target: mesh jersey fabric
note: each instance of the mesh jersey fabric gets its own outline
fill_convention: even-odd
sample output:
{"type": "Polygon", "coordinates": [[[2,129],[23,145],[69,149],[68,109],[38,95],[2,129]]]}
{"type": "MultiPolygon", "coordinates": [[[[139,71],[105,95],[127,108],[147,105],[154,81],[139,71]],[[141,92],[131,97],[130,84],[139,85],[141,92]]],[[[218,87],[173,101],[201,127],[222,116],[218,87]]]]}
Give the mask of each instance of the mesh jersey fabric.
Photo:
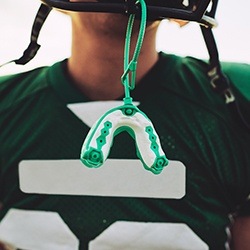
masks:
{"type": "MultiPolygon", "coordinates": [[[[89,128],[67,108],[66,104],[91,101],[75,88],[65,70],[66,60],[49,67],[43,67],[27,72],[0,78],[0,96],[1,100],[0,121],[1,156],[0,177],[0,200],[2,204],[0,218],[4,217],[9,208],[16,208],[51,211],[57,211],[81,243],[80,249],[87,249],[88,242],[97,236],[110,225],[118,220],[152,222],[184,222],[203,240],[209,245],[210,249],[224,249],[227,236],[225,229],[230,224],[228,215],[236,210],[239,205],[243,204],[250,191],[250,134],[232,114],[224,103],[223,98],[212,91],[206,74],[207,66],[205,62],[189,57],[184,58],[159,52],[159,61],[141,81],[132,92],[133,99],[140,102],[139,108],[148,115],[155,127],[167,156],[170,160],[179,160],[185,164],[187,173],[186,195],[181,200],[169,199],[123,198],[115,197],[92,197],[57,195],[46,195],[24,194],[19,190],[18,171],[18,163],[25,159],[78,159],[82,144],[89,128]]],[[[223,66],[227,75],[232,82],[237,98],[246,116],[250,117],[249,109],[250,91],[250,65],[226,63],[223,66]]],[[[110,154],[110,158],[137,158],[134,142],[125,132],[115,138],[110,154]]]]}

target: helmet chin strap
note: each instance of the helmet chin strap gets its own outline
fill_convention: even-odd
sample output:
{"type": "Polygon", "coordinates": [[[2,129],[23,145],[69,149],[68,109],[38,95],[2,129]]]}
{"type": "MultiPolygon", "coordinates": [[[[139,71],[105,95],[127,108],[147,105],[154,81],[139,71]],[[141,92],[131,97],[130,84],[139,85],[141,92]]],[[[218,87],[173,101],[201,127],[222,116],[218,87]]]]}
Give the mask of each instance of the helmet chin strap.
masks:
{"type": "MultiPolygon", "coordinates": [[[[232,89],[230,85],[230,82],[226,75],[223,72],[221,68],[221,64],[219,59],[219,55],[215,39],[212,31],[212,27],[208,25],[209,26],[200,25],[201,31],[210,57],[209,64],[208,76],[210,77],[210,82],[212,87],[214,91],[222,96],[233,114],[236,118],[240,120],[244,127],[250,132],[250,124],[245,118],[241,111],[240,107],[235,97],[232,89]]],[[[205,14],[210,17],[214,18],[218,1],[214,1],[214,3],[210,12],[205,14]]]]}
{"type": "Polygon", "coordinates": [[[24,52],[22,56],[18,59],[12,60],[0,66],[1,67],[13,62],[19,65],[24,65],[26,64],[34,58],[38,51],[40,47],[40,46],[37,42],[41,29],[52,8],[46,5],[42,4],[41,5],[38,11],[33,24],[31,33],[30,42],[29,46],[27,48],[24,52]]]}
{"type": "MultiPolygon", "coordinates": [[[[210,66],[209,67],[208,76],[210,77],[211,81],[210,81],[212,86],[214,90],[223,96],[226,104],[230,103],[235,102],[235,98],[230,86],[229,82],[226,76],[223,74],[220,63],[218,50],[217,47],[216,42],[214,38],[212,30],[213,26],[208,24],[206,25],[200,25],[201,30],[209,55],[210,60],[209,61],[210,66]]],[[[211,10],[206,12],[205,16],[214,20],[215,15],[218,3],[218,0],[214,0],[212,6],[211,5],[211,10]]]]}
{"type": "Polygon", "coordinates": [[[124,104],[105,113],[95,124],[90,130],[83,144],[80,158],[84,165],[91,168],[96,168],[101,166],[108,157],[110,149],[112,145],[114,136],[122,132],[127,132],[133,137],[136,143],[137,156],[139,157],[145,169],[150,171],[158,175],[168,163],[168,161],[161,147],[159,138],[150,119],[139,109],[133,104],[133,101],[130,95],[130,90],[135,88],[136,73],[138,57],[142,46],[146,26],[147,14],[145,0],[139,0],[136,4],[141,4],[141,23],[137,42],[132,59],[129,62],[131,36],[135,15],[131,14],[129,18],[126,35],[124,54],[124,72],[121,79],[125,91],[124,104]]]}

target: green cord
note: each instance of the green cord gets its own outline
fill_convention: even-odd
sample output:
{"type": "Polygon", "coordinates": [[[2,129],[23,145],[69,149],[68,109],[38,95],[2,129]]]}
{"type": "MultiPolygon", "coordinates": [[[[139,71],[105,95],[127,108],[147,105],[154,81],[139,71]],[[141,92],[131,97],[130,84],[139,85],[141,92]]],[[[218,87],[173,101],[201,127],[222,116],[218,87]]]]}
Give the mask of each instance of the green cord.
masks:
{"type": "Polygon", "coordinates": [[[147,14],[147,10],[146,5],[144,0],[137,0],[136,4],[140,3],[141,7],[141,20],[139,32],[137,41],[134,53],[132,58],[130,62],[129,61],[130,50],[131,38],[132,30],[135,18],[135,14],[131,14],[129,17],[127,28],[125,41],[124,56],[124,72],[121,78],[122,84],[124,85],[125,91],[125,96],[124,100],[125,104],[130,104],[132,103],[132,99],[130,96],[130,90],[134,89],[135,87],[136,76],[137,64],[138,59],[143,42],[146,26],[147,14]],[[131,74],[131,83],[130,80],[130,72],[131,74]]]}

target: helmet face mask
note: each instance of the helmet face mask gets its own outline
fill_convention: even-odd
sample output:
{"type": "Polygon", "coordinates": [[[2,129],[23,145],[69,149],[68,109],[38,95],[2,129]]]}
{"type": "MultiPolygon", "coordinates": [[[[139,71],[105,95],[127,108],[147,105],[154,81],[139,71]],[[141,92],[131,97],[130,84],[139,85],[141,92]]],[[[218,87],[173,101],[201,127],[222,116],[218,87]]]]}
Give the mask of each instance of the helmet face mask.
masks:
{"type": "MultiPolygon", "coordinates": [[[[167,18],[172,18],[190,21],[202,22],[201,21],[210,3],[216,0],[208,0],[145,0],[147,6],[147,10],[149,19],[159,20],[167,18]]],[[[42,0],[42,2],[51,7],[57,8],[65,10],[85,12],[99,12],[118,13],[125,14],[140,13],[140,6],[136,4],[136,0],[83,0],[79,1],[61,0],[42,0]]]]}

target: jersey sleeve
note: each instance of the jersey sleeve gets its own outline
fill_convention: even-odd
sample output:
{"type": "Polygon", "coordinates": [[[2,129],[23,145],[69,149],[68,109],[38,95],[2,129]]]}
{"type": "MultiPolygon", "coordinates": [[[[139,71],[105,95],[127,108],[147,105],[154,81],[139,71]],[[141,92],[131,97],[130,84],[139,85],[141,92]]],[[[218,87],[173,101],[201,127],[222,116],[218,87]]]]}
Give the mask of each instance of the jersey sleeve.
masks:
{"type": "Polygon", "coordinates": [[[242,63],[237,63],[223,62],[222,64],[222,68],[225,74],[226,74],[230,81],[236,89],[240,92],[242,96],[244,96],[246,100],[250,103],[250,64],[242,63]]]}

